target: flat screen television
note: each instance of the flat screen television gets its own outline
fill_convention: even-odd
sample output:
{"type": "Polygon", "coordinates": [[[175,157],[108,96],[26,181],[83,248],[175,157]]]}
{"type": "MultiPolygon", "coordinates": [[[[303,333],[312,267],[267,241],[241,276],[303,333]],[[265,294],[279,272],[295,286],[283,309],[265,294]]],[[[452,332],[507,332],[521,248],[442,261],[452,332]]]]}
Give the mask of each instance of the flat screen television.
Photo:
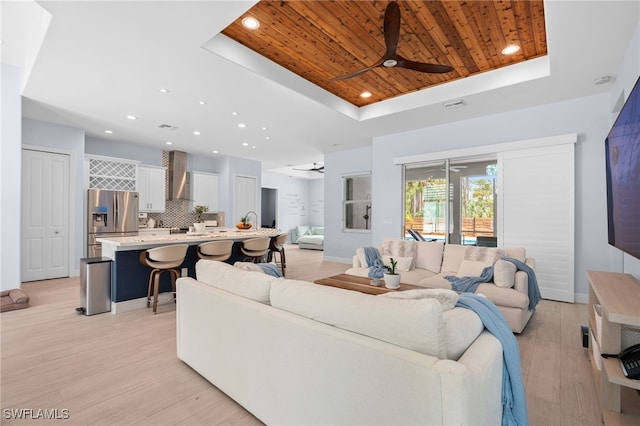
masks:
{"type": "Polygon", "coordinates": [[[605,141],[606,153],[607,214],[608,218],[608,242],[612,245],[634,257],[640,259],[640,77],[627,99],[605,141]]]}

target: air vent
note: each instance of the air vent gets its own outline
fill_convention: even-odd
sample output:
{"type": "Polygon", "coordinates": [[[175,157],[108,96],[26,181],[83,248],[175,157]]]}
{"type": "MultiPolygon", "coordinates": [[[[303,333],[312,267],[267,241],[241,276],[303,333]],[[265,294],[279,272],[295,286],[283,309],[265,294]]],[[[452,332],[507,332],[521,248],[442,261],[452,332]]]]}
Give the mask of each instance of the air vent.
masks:
{"type": "Polygon", "coordinates": [[[170,125],[166,124],[162,124],[157,127],[170,130],[176,130],[177,128],[177,126],[170,125]]]}
{"type": "Polygon", "coordinates": [[[445,108],[446,109],[451,109],[461,107],[466,105],[466,102],[462,99],[459,99],[444,103],[443,105],[445,108]]]}

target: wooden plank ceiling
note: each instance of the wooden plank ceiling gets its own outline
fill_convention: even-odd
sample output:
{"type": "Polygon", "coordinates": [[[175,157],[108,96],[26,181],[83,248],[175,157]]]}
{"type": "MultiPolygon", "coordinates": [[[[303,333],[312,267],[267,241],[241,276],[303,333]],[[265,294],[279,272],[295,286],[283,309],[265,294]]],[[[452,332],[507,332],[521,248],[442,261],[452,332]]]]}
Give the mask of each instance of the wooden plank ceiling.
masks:
{"type": "Polygon", "coordinates": [[[346,80],[332,82],[333,78],[351,73],[376,63],[385,52],[383,29],[384,13],[389,1],[278,1],[262,0],[224,30],[225,35],[356,106],[363,106],[436,85],[546,55],[547,51],[543,0],[491,1],[459,0],[429,1],[399,1],[401,24],[397,53],[407,59],[420,62],[450,65],[455,69],[447,74],[428,74],[405,69],[380,67],[346,80]],[[259,29],[249,30],[242,25],[242,19],[249,16],[256,18],[260,23],[259,29]],[[520,46],[520,50],[512,55],[501,54],[502,49],[511,44],[520,46]],[[361,93],[367,91],[373,96],[362,99],[361,93]]]}

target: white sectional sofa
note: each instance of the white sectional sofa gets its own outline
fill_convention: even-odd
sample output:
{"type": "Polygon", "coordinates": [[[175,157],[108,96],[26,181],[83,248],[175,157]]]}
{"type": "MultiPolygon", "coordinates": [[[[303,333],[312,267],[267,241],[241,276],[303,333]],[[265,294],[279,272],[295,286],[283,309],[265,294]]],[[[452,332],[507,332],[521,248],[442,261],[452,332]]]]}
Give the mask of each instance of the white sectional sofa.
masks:
{"type": "Polygon", "coordinates": [[[196,278],[179,278],[177,284],[177,351],[178,357],[266,424],[291,425],[376,425],[428,424],[495,425],[501,423],[502,346],[494,336],[487,332],[475,312],[452,306],[451,294],[456,299],[456,292],[423,290],[417,291],[435,293],[439,300],[406,292],[395,293],[391,296],[375,296],[242,270],[224,263],[201,260],[196,265],[196,278]]]}
{"type": "MultiPolygon", "coordinates": [[[[495,263],[494,278],[492,282],[483,283],[478,286],[476,293],[483,294],[497,306],[515,333],[522,332],[533,312],[529,310],[528,288],[529,284],[528,275],[523,271],[516,271],[514,264],[504,261],[494,263],[503,257],[515,258],[535,270],[535,259],[526,257],[526,250],[520,247],[506,248],[477,247],[435,242],[426,242],[410,241],[394,238],[386,238],[378,249],[385,264],[389,264],[389,258],[394,257],[399,263],[401,282],[431,288],[440,288],[451,289],[451,282],[444,277],[449,276],[479,276],[484,268],[495,263]]],[[[352,267],[344,273],[359,276],[367,276],[369,272],[363,248],[359,248],[353,257],[352,267]]]]}

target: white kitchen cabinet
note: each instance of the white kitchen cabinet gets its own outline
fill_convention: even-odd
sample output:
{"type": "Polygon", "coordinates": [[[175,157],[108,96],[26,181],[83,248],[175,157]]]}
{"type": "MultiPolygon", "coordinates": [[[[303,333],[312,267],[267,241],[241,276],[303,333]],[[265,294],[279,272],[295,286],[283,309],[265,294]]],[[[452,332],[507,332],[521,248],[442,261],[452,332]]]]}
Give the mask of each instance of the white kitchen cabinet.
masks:
{"type": "Polygon", "coordinates": [[[148,166],[139,165],[138,170],[137,190],[139,193],[139,212],[165,212],[165,179],[166,171],[164,167],[148,166]]]}
{"type": "Polygon", "coordinates": [[[202,205],[207,206],[210,212],[214,212],[219,211],[219,177],[217,174],[202,172],[194,172],[191,172],[190,190],[191,210],[197,205],[202,205]]]}

